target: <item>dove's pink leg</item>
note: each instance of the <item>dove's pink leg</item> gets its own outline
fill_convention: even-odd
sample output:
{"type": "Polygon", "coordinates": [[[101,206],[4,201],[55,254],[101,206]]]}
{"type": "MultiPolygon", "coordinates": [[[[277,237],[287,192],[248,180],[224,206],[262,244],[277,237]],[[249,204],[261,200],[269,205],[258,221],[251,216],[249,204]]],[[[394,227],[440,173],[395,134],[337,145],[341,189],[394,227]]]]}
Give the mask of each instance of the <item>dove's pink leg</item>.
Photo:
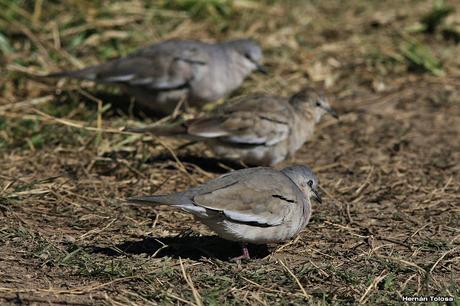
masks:
{"type": "Polygon", "coordinates": [[[245,243],[243,243],[242,250],[243,250],[243,254],[242,256],[246,259],[250,259],[249,251],[247,247],[247,244],[245,243]]]}
{"type": "Polygon", "coordinates": [[[250,257],[249,252],[247,247],[247,243],[242,242],[244,243],[242,243],[242,248],[243,254],[240,256],[239,256],[231,259],[234,261],[236,261],[244,259],[250,259],[250,257]]]}

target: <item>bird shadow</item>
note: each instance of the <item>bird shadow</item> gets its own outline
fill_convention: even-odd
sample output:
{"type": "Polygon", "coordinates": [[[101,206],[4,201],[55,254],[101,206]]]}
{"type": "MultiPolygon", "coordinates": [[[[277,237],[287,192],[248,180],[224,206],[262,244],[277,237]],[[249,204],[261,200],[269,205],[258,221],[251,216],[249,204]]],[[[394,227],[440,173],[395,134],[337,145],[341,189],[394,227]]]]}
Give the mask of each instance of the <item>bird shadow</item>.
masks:
{"type": "Polygon", "coordinates": [[[136,103],[135,99],[131,96],[122,92],[118,93],[112,93],[104,91],[96,91],[91,93],[93,98],[85,96],[83,94],[80,98],[83,103],[88,107],[95,107],[93,97],[106,103],[110,103],[113,111],[109,114],[106,114],[106,116],[122,117],[126,117],[128,115],[138,119],[153,118],[161,118],[165,116],[165,114],[160,112],[155,112],[154,110],[143,107],[136,103]]]}
{"type": "MultiPolygon", "coordinates": [[[[106,112],[105,117],[125,117],[129,115],[135,118],[141,119],[150,118],[161,118],[166,115],[163,113],[154,111],[154,110],[143,107],[136,103],[134,97],[120,90],[115,89],[116,87],[109,86],[102,89],[96,87],[88,90],[87,94],[70,89],[57,92],[55,102],[59,103],[67,101],[70,96],[78,95],[78,101],[83,102],[88,109],[96,110],[97,106],[95,100],[101,101],[105,104],[111,103],[111,112],[106,112]]],[[[56,79],[45,77],[32,75],[28,75],[29,79],[52,86],[56,83],[56,79]]]]}
{"type": "MultiPolygon", "coordinates": [[[[207,172],[219,174],[227,173],[231,169],[235,170],[239,170],[245,168],[245,166],[238,162],[232,160],[214,157],[206,157],[195,155],[187,154],[182,155],[178,155],[177,158],[183,163],[188,163],[197,166],[203,170],[207,172]]],[[[146,160],[146,163],[151,164],[163,163],[168,162],[174,162],[176,161],[171,154],[166,153],[151,157],[146,160]]]]}
{"type": "MultiPolygon", "coordinates": [[[[176,237],[164,237],[160,238],[152,237],[147,237],[139,241],[128,241],[114,246],[106,247],[92,246],[92,252],[102,254],[109,256],[121,256],[129,254],[145,254],[159,258],[165,257],[178,258],[185,258],[193,260],[199,260],[203,258],[209,258],[218,259],[224,261],[230,261],[234,258],[242,255],[242,250],[240,244],[232,241],[225,240],[217,236],[202,236],[196,237],[187,236],[183,237],[180,236],[176,237]]],[[[269,253],[267,245],[247,245],[251,258],[258,259],[266,257],[269,253]]]]}

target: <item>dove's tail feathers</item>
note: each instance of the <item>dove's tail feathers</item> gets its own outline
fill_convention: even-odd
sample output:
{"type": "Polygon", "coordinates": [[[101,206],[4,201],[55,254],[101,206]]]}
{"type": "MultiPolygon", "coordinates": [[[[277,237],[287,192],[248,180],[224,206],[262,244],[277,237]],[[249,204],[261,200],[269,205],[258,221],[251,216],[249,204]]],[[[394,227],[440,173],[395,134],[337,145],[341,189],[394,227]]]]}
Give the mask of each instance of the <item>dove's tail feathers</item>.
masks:
{"type": "Polygon", "coordinates": [[[170,205],[174,207],[179,208],[185,211],[198,216],[205,218],[212,216],[212,211],[210,211],[204,207],[198,206],[193,203],[190,198],[184,195],[184,193],[174,193],[169,195],[148,196],[142,197],[133,197],[126,199],[130,203],[140,204],[161,205],[170,205]]]}
{"type": "Polygon", "coordinates": [[[84,80],[91,80],[93,81],[97,79],[97,75],[99,70],[99,66],[93,66],[89,67],[78,70],[63,71],[52,73],[45,75],[45,77],[50,78],[74,78],[84,80]]]}
{"type": "Polygon", "coordinates": [[[210,118],[207,118],[192,120],[187,132],[191,135],[197,136],[205,138],[215,138],[224,136],[228,135],[228,131],[222,128],[223,119],[219,117],[214,117],[210,118]]]}

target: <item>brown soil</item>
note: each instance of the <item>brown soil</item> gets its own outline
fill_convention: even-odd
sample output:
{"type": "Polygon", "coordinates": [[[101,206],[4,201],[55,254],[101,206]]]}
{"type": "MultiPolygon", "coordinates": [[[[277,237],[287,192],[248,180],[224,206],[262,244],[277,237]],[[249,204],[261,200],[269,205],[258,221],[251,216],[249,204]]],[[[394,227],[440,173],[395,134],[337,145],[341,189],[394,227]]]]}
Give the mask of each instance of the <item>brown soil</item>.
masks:
{"type": "MultiPolygon", "coordinates": [[[[188,12],[150,6],[139,0],[129,5],[109,0],[96,21],[88,17],[98,13],[91,3],[81,4],[74,3],[65,8],[45,2],[39,20],[33,23],[34,9],[0,1],[4,7],[17,7],[15,18],[0,24],[14,51],[1,59],[7,69],[1,89],[0,114],[0,304],[52,304],[75,305],[100,304],[131,305],[166,304],[301,304],[307,301],[317,304],[400,304],[403,295],[449,295],[460,301],[460,79],[459,44],[444,37],[441,27],[431,34],[406,30],[432,10],[431,3],[390,1],[387,5],[352,0],[340,5],[331,0],[315,4],[283,2],[246,8],[237,0],[232,17],[187,17],[188,12]],[[127,206],[123,200],[127,196],[183,190],[225,172],[226,167],[199,143],[181,148],[183,141],[117,133],[119,127],[140,122],[143,115],[131,115],[125,99],[116,93],[110,95],[125,103],[125,107],[119,108],[115,100],[100,94],[108,89],[83,83],[36,80],[24,74],[66,68],[77,59],[84,63],[95,63],[100,58],[119,54],[149,41],[174,37],[223,38],[242,36],[254,36],[264,47],[272,77],[252,76],[237,95],[257,91],[288,94],[305,84],[324,87],[341,119],[325,118],[311,141],[305,144],[294,158],[277,166],[302,163],[312,166],[319,175],[324,204],[315,206],[311,222],[299,236],[283,245],[258,246],[251,249],[255,259],[240,264],[228,260],[240,252],[238,245],[220,239],[185,213],[165,207],[127,206]],[[443,74],[436,76],[430,69],[414,67],[401,50],[410,39],[415,39],[443,62],[443,74]],[[59,45],[53,37],[53,19],[68,25],[59,45]],[[84,35],[79,45],[75,45],[77,27],[86,25],[93,32],[84,35]],[[114,105],[98,118],[101,108],[94,96],[114,105]],[[153,21],[143,24],[142,19],[148,12],[157,14],[153,21]],[[88,14],[85,23],[77,17],[83,12],[88,14]],[[91,130],[86,127],[102,127],[105,132],[91,130]],[[121,41],[114,47],[110,45],[116,38],[121,41]],[[111,22],[104,26],[103,16],[111,22]],[[70,8],[78,12],[69,15],[70,8]]],[[[459,16],[459,9],[448,18],[459,16]]]]}

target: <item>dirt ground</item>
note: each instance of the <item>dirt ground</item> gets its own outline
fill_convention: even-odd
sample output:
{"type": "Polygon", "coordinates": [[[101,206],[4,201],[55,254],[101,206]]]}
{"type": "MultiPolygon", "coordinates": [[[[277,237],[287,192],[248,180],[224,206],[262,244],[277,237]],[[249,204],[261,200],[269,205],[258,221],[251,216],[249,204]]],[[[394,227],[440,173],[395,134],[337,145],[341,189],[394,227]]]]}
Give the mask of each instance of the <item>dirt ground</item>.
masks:
{"type": "Polygon", "coordinates": [[[0,0],[0,91],[0,304],[38,305],[155,305],[159,304],[224,305],[376,304],[401,305],[403,296],[430,295],[454,297],[450,305],[460,305],[460,7],[455,1],[269,1],[236,0],[232,1],[114,1],[40,1],[0,0]],[[287,95],[305,85],[323,88],[341,119],[324,117],[313,138],[293,158],[275,166],[279,168],[296,162],[310,165],[319,175],[324,204],[314,206],[312,220],[300,235],[283,245],[253,246],[254,259],[238,263],[228,260],[240,253],[239,245],[222,240],[185,213],[165,207],[128,206],[122,200],[129,196],[184,190],[236,167],[218,160],[201,144],[184,145],[185,141],[120,133],[120,127],[158,120],[132,107],[132,100],[111,88],[84,82],[39,79],[34,75],[91,64],[123,54],[147,43],[172,38],[195,38],[209,41],[251,36],[262,44],[270,76],[252,75],[234,96],[256,91],[287,95]]]}

